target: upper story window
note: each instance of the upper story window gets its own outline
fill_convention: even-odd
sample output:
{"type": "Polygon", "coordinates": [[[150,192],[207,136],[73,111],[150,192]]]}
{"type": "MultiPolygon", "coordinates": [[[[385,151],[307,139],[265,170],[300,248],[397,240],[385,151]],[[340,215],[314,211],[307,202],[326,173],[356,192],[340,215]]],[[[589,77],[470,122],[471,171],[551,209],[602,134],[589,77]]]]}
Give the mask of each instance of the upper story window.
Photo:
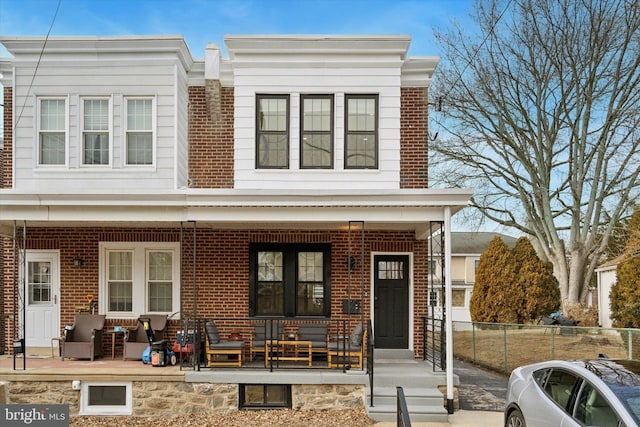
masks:
{"type": "Polygon", "coordinates": [[[126,120],[126,165],[153,165],[153,143],[154,137],[153,130],[154,126],[153,119],[153,102],[151,98],[127,98],[126,107],[127,107],[126,120]]]}
{"type": "Polygon", "coordinates": [[[378,167],[378,95],[345,95],[346,114],[345,121],[345,169],[365,169],[378,167]]]}
{"type": "Polygon", "coordinates": [[[257,95],[256,118],[256,168],[289,168],[289,95],[257,95]]]}
{"type": "Polygon", "coordinates": [[[300,165],[301,169],[310,168],[333,168],[333,157],[334,144],[333,131],[334,127],[333,120],[333,96],[329,95],[301,95],[301,107],[302,111],[300,147],[300,165]]]}
{"type": "Polygon", "coordinates": [[[39,126],[38,153],[38,165],[64,165],[66,162],[66,137],[67,121],[66,100],[61,98],[52,99],[40,99],[39,126]]]}
{"type": "Polygon", "coordinates": [[[109,146],[109,133],[110,125],[109,120],[110,116],[109,111],[109,103],[108,99],[84,99],[82,104],[83,108],[82,151],[82,161],[84,165],[107,165],[110,163],[109,146]]]}

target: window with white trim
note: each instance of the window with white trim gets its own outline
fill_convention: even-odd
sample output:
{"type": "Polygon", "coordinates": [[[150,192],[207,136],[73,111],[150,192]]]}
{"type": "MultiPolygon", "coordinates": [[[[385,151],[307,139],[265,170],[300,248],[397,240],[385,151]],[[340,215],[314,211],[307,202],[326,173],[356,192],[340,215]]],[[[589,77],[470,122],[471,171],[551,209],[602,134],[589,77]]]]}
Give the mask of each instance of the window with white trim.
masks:
{"type": "Polygon", "coordinates": [[[67,121],[67,112],[66,99],[62,98],[43,98],[39,100],[39,107],[38,164],[41,165],[66,165],[66,159],[67,121]]]}
{"type": "Polygon", "coordinates": [[[333,168],[333,153],[334,149],[333,136],[333,101],[334,99],[332,95],[301,95],[301,110],[300,169],[322,168],[333,168]]]}
{"type": "Polygon", "coordinates": [[[110,104],[108,99],[104,98],[84,98],[82,104],[82,112],[83,116],[82,125],[82,165],[109,165],[110,161],[110,104]]]}
{"type": "Polygon", "coordinates": [[[109,316],[126,317],[134,318],[143,313],[161,313],[168,314],[179,311],[180,302],[179,297],[180,278],[179,253],[179,243],[157,243],[153,242],[139,243],[105,242],[100,244],[101,259],[101,291],[99,300],[103,311],[109,316]]]}
{"type": "Polygon", "coordinates": [[[82,381],[80,392],[80,400],[79,415],[132,415],[132,383],[128,382],[121,383],[117,383],[88,382],[82,381]]]}
{"type": "Polygon", "coordinates": [[[152,165],[154,154],[154,115],[153,113],[154,107],[152,98],[126,98],[126,165],[152,165]]]}

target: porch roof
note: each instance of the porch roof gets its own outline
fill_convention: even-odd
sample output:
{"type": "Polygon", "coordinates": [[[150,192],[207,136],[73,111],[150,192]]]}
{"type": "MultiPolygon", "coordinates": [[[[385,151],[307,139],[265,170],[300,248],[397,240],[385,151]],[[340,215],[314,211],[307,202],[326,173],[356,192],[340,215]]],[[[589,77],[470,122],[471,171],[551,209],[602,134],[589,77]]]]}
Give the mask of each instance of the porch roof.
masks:
{"type": "Polygon", "coordinates": [[[444,208],[448,206],[453,214],[466,206],[473,192],[468,189],[434,189],[386,191],[316,191],[312,192],[272,190],[216,190],[190,189],[171,191],[156,191],[96,192],[88,194],[70,193],[30,193],[6,189],[0,191],[0,234],[11,235],[14,221],[27,222],[28,227],[84,227],[99,226],[122,227],[175,227],[177,223],[192,221],[211,228],[242,228],[337,229],[344,228],[348,221],[364,221],[368,229],[413,230],[418,238],[427,238],[429,221],[444,221],[444,208]]]}

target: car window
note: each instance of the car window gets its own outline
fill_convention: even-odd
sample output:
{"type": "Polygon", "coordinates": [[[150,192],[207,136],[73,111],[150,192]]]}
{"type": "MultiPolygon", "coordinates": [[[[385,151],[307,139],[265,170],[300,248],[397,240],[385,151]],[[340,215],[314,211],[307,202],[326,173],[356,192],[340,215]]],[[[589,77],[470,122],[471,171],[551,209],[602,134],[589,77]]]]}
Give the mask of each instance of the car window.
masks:
{"type": "Polygon", "coordinates": [[[553,369],[550,373],[544,387],[545,392],[566,411],[569,403],[572,391],[578,379],[575,375],[566,371],[553,369]]]}
{"type": "Polygon", "coordinates": [[[620,424],[618,418],[608,402],[603,397],[591,384],[585,381],[576,400],[574,415],[575,418],[583,423],[587,426],[610,427],[616,427],[620,424]]]}
{"type": "Polygon", "coordinates": [[[544,388],[544,386],[551,371],[552,370],[548,368],[546,369],[541,369],[534,372],[533,372],[532,376],[533,378],[540,387],[544,388]]]}

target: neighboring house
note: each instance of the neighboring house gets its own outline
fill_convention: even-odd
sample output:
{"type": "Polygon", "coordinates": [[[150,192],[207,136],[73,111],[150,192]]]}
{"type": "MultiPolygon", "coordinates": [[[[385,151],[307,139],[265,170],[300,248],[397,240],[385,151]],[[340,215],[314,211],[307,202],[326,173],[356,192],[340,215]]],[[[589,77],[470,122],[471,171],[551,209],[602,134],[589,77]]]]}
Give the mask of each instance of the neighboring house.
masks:
{"type": "Polygon", "coordinates": [[[595,271],[597,278],[597,299],[599,323],[601,327],[610,328],[613,326],[611,317],[610,298],[610,294],[612,287],[617,282],[617,267],[624,259],[625,255],[621,255],[611,260],[606,262],[598,267],[595,271]]]}
{"type": "MultiPolygon", "coordinates": [[[[0,59],[5,105],[2,185],[0,191],[0,233],[4,238],[4,315],[11,318],[21,307],[20,287],[14,286],[16,274],[27,279],[24,331],[9,330],[9,339],[25,335],[27,346],[48,346],[92,294],[99,312],[107,315],[107,325],[133,325],[142,312],[217,317],[345,318],[344,299],[360,299],[361,316],[373,322],[377,348],[412,349],[416,357],[423,355],[421,323],[428,310],[428,238],[434,230],[449,231],[451,215],[468,204],[470,189],[427,189],[428,88],[438,57],[408,57],[409,36],[225,36],[226,59],[215,44],[208,46],[203,59],[194,59],[182,37],[173,36],[125,37],[36,37],[0,37],[0,41],[13,57],[0,59]]],[[[180,327],[174,320],[171,333],[180,327]]]]}
{"type": "MultiPolygon", "coordinates": [[[[490,241],[496,237],[500,237],[510,248],[514,248],[517,238],[506,235],[492,232],[451,232],[451,241],[452,311],[452,320],[462,322],[472,322],[469,310],[469,305],[475,282],[475,273],[481,254],[488,248],[490,241]]],[[[432,269],[435,273],[433,279],[436,287],[441,286],[441,274],[436,261],[432,261],[432,269]]]]}

